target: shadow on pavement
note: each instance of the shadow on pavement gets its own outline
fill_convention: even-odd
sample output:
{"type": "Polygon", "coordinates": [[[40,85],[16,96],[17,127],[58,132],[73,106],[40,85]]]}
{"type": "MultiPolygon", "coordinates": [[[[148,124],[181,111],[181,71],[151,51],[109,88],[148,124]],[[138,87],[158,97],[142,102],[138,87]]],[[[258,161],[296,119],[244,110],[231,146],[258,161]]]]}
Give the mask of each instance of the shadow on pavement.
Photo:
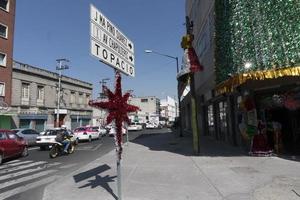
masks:
{"type": "Polygon", "coordinates": [[[102,187],[103,188],[113,196],[116,200],[118,199],[116,195],[115,195],[113,191],[110,187],[108,183],[110,182],[114,182],[114,178],[115,180],[116,176],[111,176],[107,175],[105,176],[101,176],[100,174],[107,170],[111,169],[111,167],[105,164],[100,166],[89,170],[78,174],[73,176],[74,181],[77,183],[85,180],[95,176],[95,179],[89,180],[88,179],[88,183],[79,187],[79,188],[83,188],[88,187],[94,188],[98,186],[102,187]]]}
{"type": "Polygon", "coordinates": [[[131,141],[132,142],[138,144],[143,145],[147,147],[151,150],[158,151],[166,151],[187,156],[208,156],[215,157],[219,156],[221,157],[244,156],[248,156],[247,152],[238,147],[232,146],[224,142],[216,141],[206,136],[200,135],[200,153],[194,153],[193,148],[192,135],[185,133],[183,137],[179,137],[177,131],[172,132],[156,134],[146,134],[142,135],[131,141]]]}

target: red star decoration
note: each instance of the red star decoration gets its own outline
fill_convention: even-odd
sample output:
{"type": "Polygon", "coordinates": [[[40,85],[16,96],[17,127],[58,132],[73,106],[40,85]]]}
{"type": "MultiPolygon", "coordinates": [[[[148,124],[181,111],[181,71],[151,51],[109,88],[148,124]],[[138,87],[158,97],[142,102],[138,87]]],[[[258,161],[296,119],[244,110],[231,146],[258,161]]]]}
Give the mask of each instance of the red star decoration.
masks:
{"type": "Polygon", "coordinates": [[[106,87],[104,86],[103,88],[104,92],[108,98],[108,101],[102,101],[93,100],[89,101],[89,105],[93,107],[104,109],[108,110],[109,114],[107,117],[107,124],[111,123],[114,119],[115,120],[116,130],[116,141],[118,148],[118,152],[121,159],[122,147],[122,123],[125,122],[129,123],[130,121],[128,117],[127,113],[132,112],[139,110],[140,109],[136,106],[131,105],[127,103],[129,96],[130,98],[130,94],[129,92],[125,93],[122,97],[121,80],[121,76],[119,72],[116,72],[116,76],[115,91],[114,93],[106,87]]]}

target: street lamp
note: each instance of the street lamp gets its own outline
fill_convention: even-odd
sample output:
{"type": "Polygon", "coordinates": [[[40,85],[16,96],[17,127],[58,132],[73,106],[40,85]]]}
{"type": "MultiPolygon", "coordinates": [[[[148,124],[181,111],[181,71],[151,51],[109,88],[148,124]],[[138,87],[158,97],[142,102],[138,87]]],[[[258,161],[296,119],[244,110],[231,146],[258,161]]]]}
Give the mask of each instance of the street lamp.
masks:
{"type": "Polygon", "coordinates": [[[59,74],[58,81],[59,79],[58,87],[57,104],[57,110],[56,115],[57,127],[61,126],[59,124],[60,105],[61,93],[61,82],[62,74],[62,70],[69,69],[69,66],[64,63],[66,62],[70,62],[70,61],[64,58],[60,59],[58,59],[56,60],[58,64],[58,66],[56,66],[56,70],[60,71],[59,72],[59,74]]]}
{"type": "Polygon", "coordinates": [[[178,57],[171,56],[166,54],[161,53],[148,49],[147,50],[146,48],[145,53],[152,53],[167,57],[171,58],[176,60],[177,74],[179,72],[178,61],[178,57]]]}
{"type": "MultiPolygon", "coordinates": [[[[152,53],[166,57],[173,59],[177,60],[176,61],[176,64],[177,74],[179,73],[178,58],[179,57],[176,57],[165,54],[155,51],[148,49],[144,50],[145,52],[146,53],[152,53]]],[[[178,111],[179,123],[180,123],[178,127],[179,127],[180,137],[184,136],[183,135],[182,131],[181,122],[180,107],[181,107],[180,104],[180,96],[179,91],[176,92],[178,93],[178,111]]],[[[178,81],[178,86],[179,86],[179,82],[178,81]]],[[[178,90],[180,88],[178,87],[177,91],[178,90]]]]}

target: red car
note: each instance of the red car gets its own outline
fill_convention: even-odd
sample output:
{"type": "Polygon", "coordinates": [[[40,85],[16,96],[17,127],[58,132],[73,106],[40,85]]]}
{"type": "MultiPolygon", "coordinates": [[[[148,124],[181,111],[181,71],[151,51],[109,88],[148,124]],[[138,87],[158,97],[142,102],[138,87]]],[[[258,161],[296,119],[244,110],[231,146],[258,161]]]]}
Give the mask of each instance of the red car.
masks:
{"type": "Polygon", "coordinates": [[[9,130],[1,130],[0,128],[0,164],[2,163],[4,159],[13,157],[18,156],[27,156],[28,154],[28,146],[25,140],[21,137],[20,137],[13,132],[9,130]]]}

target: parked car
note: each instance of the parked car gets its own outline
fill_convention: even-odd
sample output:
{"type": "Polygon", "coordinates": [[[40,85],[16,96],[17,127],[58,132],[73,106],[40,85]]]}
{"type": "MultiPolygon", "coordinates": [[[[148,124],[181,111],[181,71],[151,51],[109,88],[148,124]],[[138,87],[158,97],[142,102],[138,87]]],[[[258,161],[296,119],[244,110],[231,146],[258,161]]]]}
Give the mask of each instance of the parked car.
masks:
{"type": "Polygon", "coordinates": [[[19,156],[27,156],[28,154],[28,146],[26,140],[23,138],[19,136],[12,131],[8,130],[0,130],[0,164],[2,163],[4,159],[19,156]]]}
{"type": "Polygon", "coordinates": [[[99,127],[91,126],[87,126],[85,127],[79,127],[74,130],[74,135],[77,141],[88,140],[90,142],[94,139],[100,139],[102,136],[99,131],[99,127]]]}
{"type": "Polygon", "coordinates": [[[29,146],[35,145],[36,143],[36,139],[39,134],[40,133],[32,129],[12,129],[12,131],[20,137],[24,138],[29,146]]]}
{"type": "Polygon", "coordinates": [[[36,143],[40,148],[40,150],[45,150],[50,148],[55,141],[56,135],[61,131],[67,131],[69,135],[73,135],[72,140],[75,140],[75,138],[71,130],[67,130],[63,128],[55,128],[51,129],[48,129],[40,133],[40,134],[36,139],[36,143]]]}
{"type": "MultiPolygon", "coordinates": [[[[116,128],[114,127],[112,127],[109,132],[109,136],[111,137],[115,135],[116,133],[116,128]]],[[[125,126],[123,126],[122,129],[122,135],[126,135],[128,131],[127,130],[125,126]]]]}
{"type": "Polygon", "coordinates": [[[127,128],[128,131],[138,131],[143,129],[142,125],[136,122],[129,124],[129,126],[127,128]]]}
{"type": "Polygon", "coordinates": [[[98,131],[101,136],[104,137],[108,132],[106,128],[104,127],[98,126],[100,127],[96,126],[98,127],[98,131]]]}
{"type": "Polygon", "coordinates": [[[157,128],[157,125],[153,123],[146,123],[146,129],[152,129],[157,128]]]}

